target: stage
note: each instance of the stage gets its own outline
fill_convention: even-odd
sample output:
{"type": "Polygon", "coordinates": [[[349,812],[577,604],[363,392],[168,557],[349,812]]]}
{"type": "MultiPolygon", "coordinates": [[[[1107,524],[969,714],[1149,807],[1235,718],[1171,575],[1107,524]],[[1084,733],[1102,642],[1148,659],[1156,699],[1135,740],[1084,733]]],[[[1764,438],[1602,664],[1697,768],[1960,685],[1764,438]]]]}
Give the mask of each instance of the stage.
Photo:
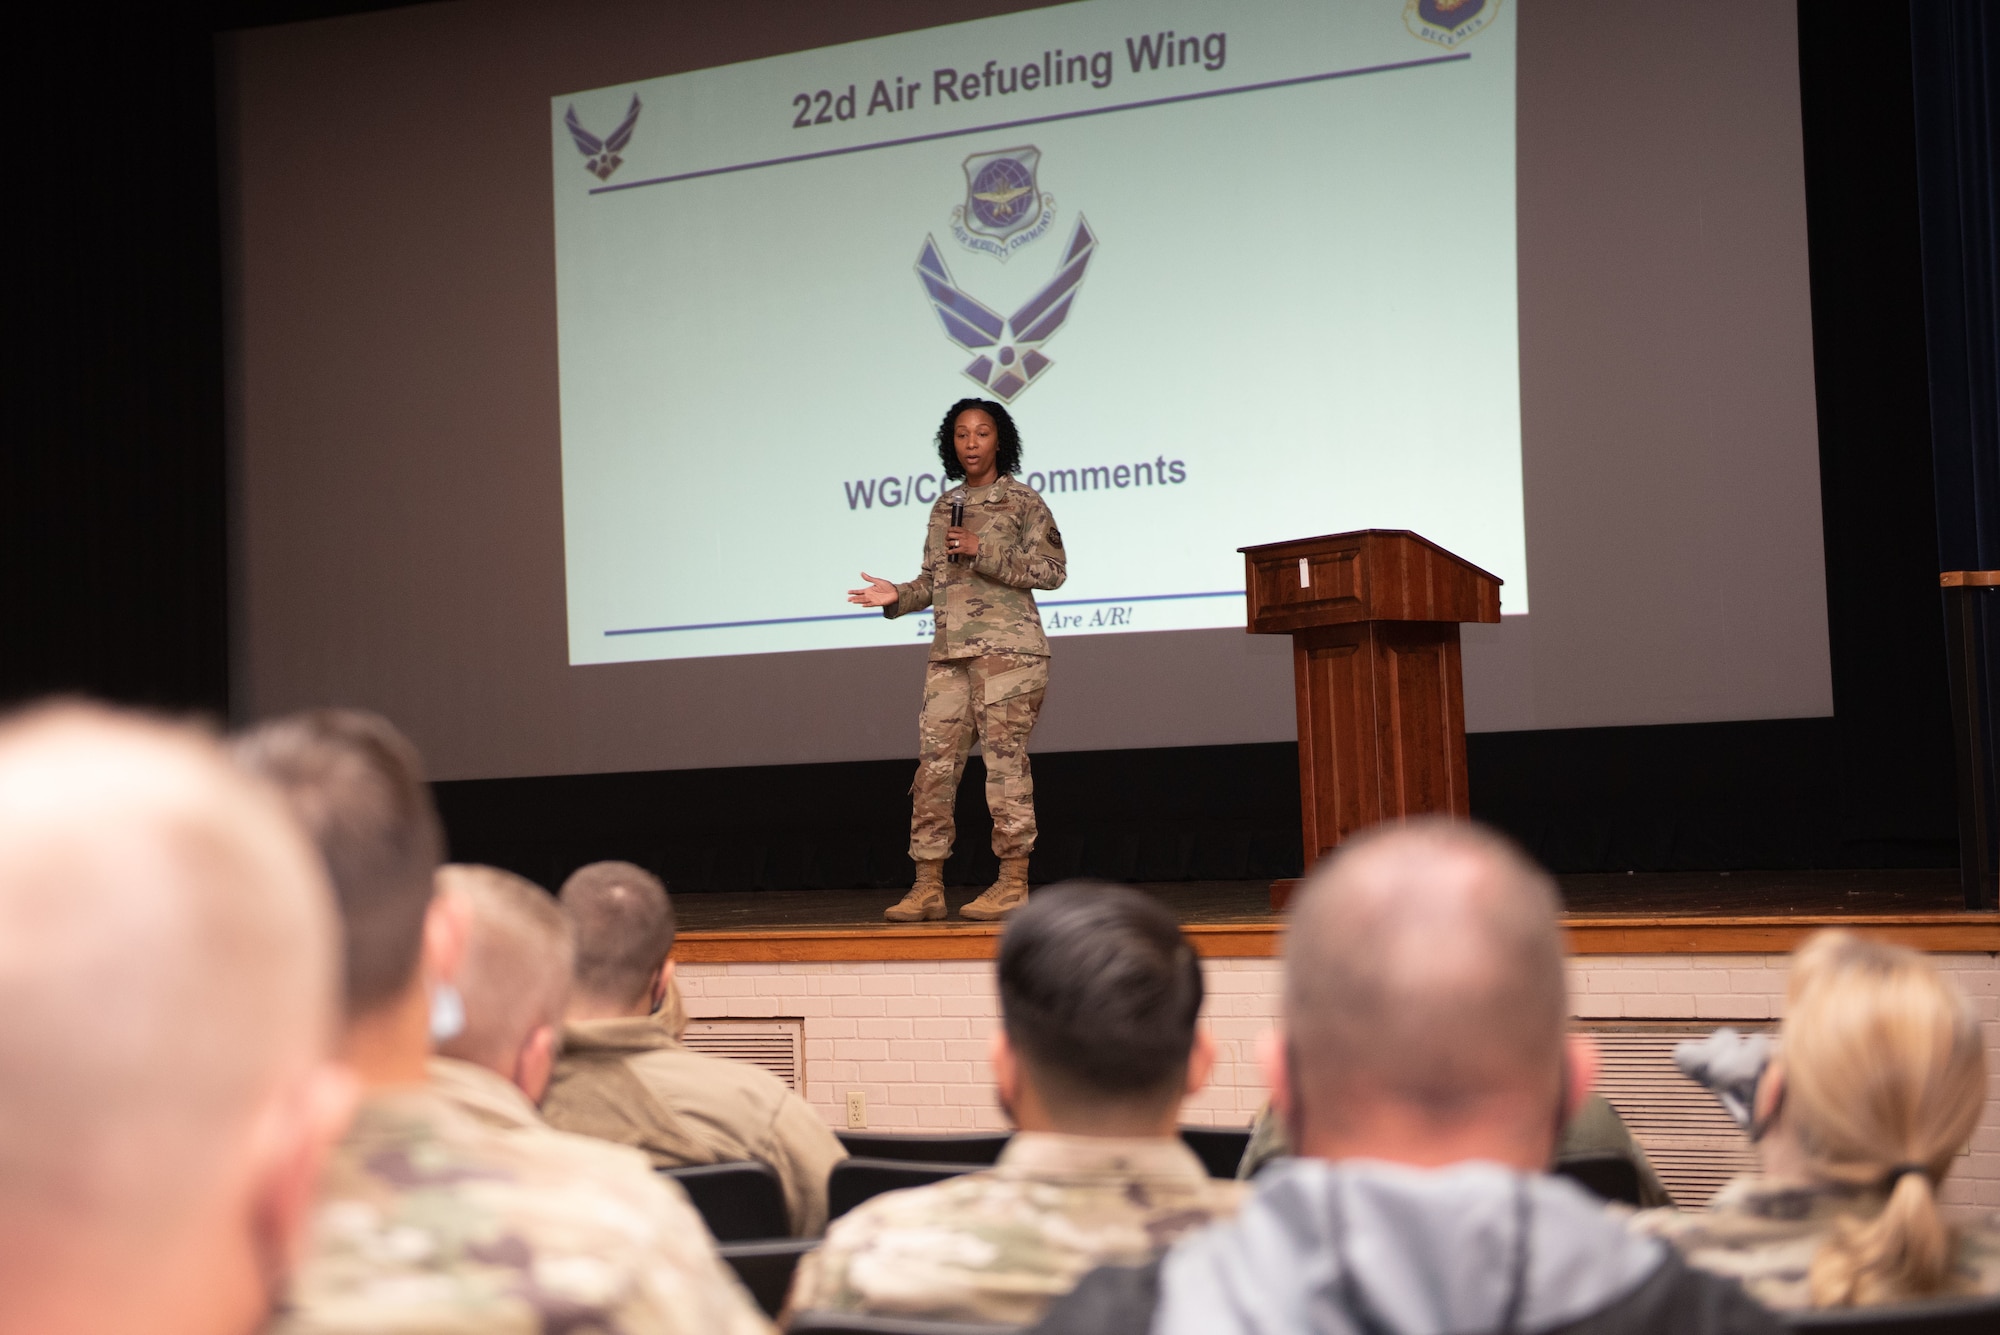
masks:
{"type": "MultiPolygon", "coordinates": [[[[1820,926],[1849,926],[1933,952],[2000,952],[2000,914],[1968,912],[1962,906],[1956,871],[1938,869],[1570,875],[1557,878],[1564,896],[1570,948],[1574,955],[1723,954],[1783,953],[1820,926]]],[[[897,895],[877,890],[685,894],[675,899],[681,927],[675,957],[688,963],[987,959],[993,955],[1001,927],[950,917],[941,922],[903,925],[883,922],[881,912],[897,895]]],[[[1260,959],[1278,954],[1283,918],[1271,908],[1271,884],[1264,881],[1197,881],[1139,884],[1172,907],[1203,957],[1260,959]]],[[[954,910],[979,892],[977,886],[948,889],[947,900],[954,910]]]]}

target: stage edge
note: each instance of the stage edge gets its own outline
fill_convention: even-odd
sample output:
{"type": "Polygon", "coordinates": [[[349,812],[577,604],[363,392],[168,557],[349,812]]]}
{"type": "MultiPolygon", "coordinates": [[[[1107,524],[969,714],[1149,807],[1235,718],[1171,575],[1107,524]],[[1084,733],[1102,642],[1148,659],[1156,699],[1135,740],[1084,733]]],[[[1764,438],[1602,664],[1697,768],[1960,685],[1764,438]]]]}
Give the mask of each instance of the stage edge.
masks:
{"type": "MultiPolygon", "coordinates": [[[[1938,914],[1752,917],[1705,917],[1576,916],[1564,920],[1571,955],[1762,954],[1787,952],[1818,927],[1840,926],[1931,952],[2000,953],[2000,915],[1972,912],[1938,914]]],[[[675,942],[674,958],[690,963],[952,960],[991,959],[996,953],[1001,927],[997,924],[890,927],[820,928],[683,932],[675,942]]],[[[1191,924],[1184,929],[1200,955],[1211,958],[1269,958],[1280,953],[1281,923],[1191,924]]]]}

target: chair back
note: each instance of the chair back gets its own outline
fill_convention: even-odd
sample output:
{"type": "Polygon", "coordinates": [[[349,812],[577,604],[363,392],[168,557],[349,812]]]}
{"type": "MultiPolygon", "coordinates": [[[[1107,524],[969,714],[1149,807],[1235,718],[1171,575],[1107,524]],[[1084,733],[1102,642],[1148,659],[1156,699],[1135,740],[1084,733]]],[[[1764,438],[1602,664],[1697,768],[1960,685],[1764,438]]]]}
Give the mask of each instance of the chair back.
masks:
{"type": "Polygon", "coordinates": [[[786,1335],[1019,1335],[1023,1327],[982,1323],[889,1317],[818,1311],[796,1313],[786,1329],[786,1335]]]}
{"type": "Polygon", "coordinates": [[[1248,1128],[1181,1126],[1179,1130],[1180,1137],[1202,1162],[1210,1178],[1233,1179],[1248,1147],[1250,1132],[1248,1128]]]}
{"type": "Polygon", "coordinates": [[[767,1317],[775,1318],[784,1305],[800,1258],[818,1245],[817,1239],[780,1239],[764,1241],[726,1243],[719,1246],[719,1253],[731,1267],[767,1317]]]}
{"type": "Polygon", "coordinates": [[[922,1134],[837,1131],[836,1135],[851,1156],[880,1159],[989,1166],[995,1163],[1011,1138],[1011,1132],[993,1132],[922,1134]]]}
{"type": "Polygon", "coordinates": [[[829,1219],[837,1219],[860,1204],[882,1193],[932,1183],[974,1171],[977,1165],[946,1162],[916,1162],[866,1157],[851,1157],[836,1164],[829,1175],[828,1186],[829,1219]]]}
{"type": "Polygon", "coordinates": [[[1941,1299],[1926,1302],[1869,1307],[1790,1312],[1782,1315],[1788,1331],[1830,1335],[1991,1335],[2000,1329],[2000,1294],[1980,1297],[1941,1299]]]}
{"type": "Polygon", "coordinates": [[[1617,1153],[1600,1153],[1568,1156],[1558,1159],[1551,1170],[1555,1175],[1568,1178],[1604,1200],[1638,1207],[1643,1203],[1639,1168],[1628,1156],[1617,1153]]]}
{"type": "Polygon", "coordinates": [[[669,1168],[658,1170],[682,1186],[718,1242],[779,1239],[789,1237],[791,1229],[782,1187],[772,1169],[759,1161],[745,1161],[669,1168]]]}

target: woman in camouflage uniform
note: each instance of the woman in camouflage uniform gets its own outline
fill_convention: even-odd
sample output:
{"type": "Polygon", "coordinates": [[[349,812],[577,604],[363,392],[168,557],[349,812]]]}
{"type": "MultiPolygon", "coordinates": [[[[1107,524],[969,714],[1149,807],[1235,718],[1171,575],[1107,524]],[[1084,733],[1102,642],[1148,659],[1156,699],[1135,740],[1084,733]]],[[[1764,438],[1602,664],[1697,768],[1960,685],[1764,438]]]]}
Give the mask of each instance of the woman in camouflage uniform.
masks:
{"type": "Polygon", "coordinates": [[[1763,1174],[1736,1179],[1700,1211],[1649,1210],[1633,1217],[1635,1228],[1670,1240],[1696,1266],[1735,1277],[1766,1306],[1783,1309],[1869,1306],[1949,1295],[2000,1292],[2000,1219],[1955,1226],[1940,1212],[1937,1191],[1979,1123],[1987,1096],[1985,1040],[1977,1010],[1925,957],[1912,950],[1837,931],[1824,931],[1794,954],[1778,1055],[1755,1084],[1751,1132],[1758,1144],[1763,1174]]]}
{"type": "Polygon", "coordinates": [[[983,745],[999,879],[959,913],[977,920],[997,919],[1026,902],[1028,860],[1037,835],[1027,742],[1046,691],[1049,652],[1033,591],[1058,589],[1067,577],[1061,535],[1041,496],[1011,476],[1019,468],[1020,438],[1008,411],[997,402],[966,398],[953,405],[937,432],[937,445],[945,476],[963,484],[941,494],[930,512],[921,573],[901,585],[863,573],[868,586],[848,592],[850,603],[880,608],[890,619],[934,607],[934,631],[920,723],[920,760],[914,784],[910,855],[917,866],[913,889],[884,915],[892,922],[937,919],[946,915],[941,872],[954,840],[953,808],[959,779],[975,734],[983,745]],[[963,505],[962,523],[951,522],[954,503],[963,505]]]}

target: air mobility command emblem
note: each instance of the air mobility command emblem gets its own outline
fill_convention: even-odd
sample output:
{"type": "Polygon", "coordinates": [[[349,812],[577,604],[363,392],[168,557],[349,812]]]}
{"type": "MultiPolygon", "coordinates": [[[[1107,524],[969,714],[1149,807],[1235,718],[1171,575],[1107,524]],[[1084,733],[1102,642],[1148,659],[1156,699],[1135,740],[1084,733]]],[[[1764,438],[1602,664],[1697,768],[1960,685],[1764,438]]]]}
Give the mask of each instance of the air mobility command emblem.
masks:
{"type": "Polygon", "coordinates": [[[1406,25],[1414,35],[1449,49],[1454,48],[1479,32],[1497,15],[1502,0],[1407,0],[1404,17],[1406,25]]]}
{"type": "Polygon", "coordinates": [[[963,203],[951,212],[953,234],[962,246],[1006,260],[1016,251],[1045,234],[1054,223],[1055,203],[1052,196],[1041,192],[1036,177],[1040,154],[1033,145],[968,156],[963,163],[967,189],[963,203]]]}

